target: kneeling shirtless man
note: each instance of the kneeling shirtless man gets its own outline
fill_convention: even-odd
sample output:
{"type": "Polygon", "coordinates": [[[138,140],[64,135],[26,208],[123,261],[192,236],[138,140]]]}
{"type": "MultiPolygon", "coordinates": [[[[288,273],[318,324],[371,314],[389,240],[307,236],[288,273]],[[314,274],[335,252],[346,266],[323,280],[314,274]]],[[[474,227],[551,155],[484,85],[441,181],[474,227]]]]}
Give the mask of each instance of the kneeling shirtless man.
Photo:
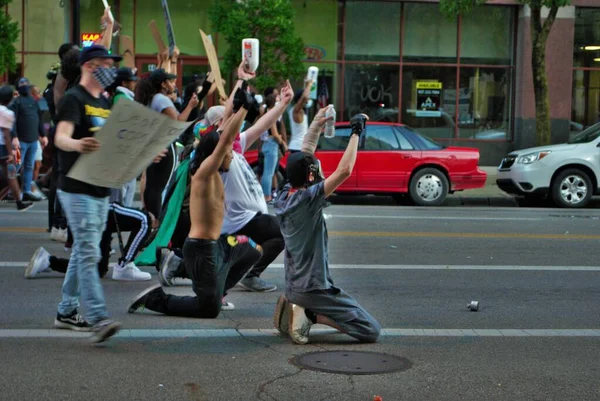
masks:
{"type": "Polygon", "coordinates": [[[288,332],[294,343],[306,345],[311,325],[317,323],[330,326],[363,342],[374,342],[378,339],[381,329],[379,323],[347,293],[335,286],[329,272],[328,261],[328,237],[326,225],[322,210],[326,204],[326,200],[351,174],[356,160],[359,138],[365,127],[367,116],[361,113],[351,119],[352,133],[346,150],[335,172],[323,182],[319,170],[319,163],[313,154],[318,140],[318,136],[325,123],[325,109],[322,109],[315,118],[304,141],[302,151],[289,156],[286,169],[289,181],[275,203],[276,212],[285,242],[285,296],[281,294],[276,307],[274,321],[275,327],[283,334],[288,332]]]}
{"type": "MultiPolygon", "coordinates": [[[[142,307],[167,315],[202,318],[216,318],[221,311],[223,294],[228,289],[236,285],[244,275],[260,257],[261,253],[256,249],[256,259],[244,269],[233,272],[230,262],[225,264],[223,250],[227,244],[220,235],[224,212],[224,187],[219,172],[226,156],[230,154],[232,145],[253,100],[245,90],[238,89],[234,99],[234,108],[236,112],[225,125],[221,136],[215,131],[203,137],[198,145],[194,159],[190,165],[192,177],[190,200],[190,209],[191,229],[182,249],[188,277],[192,280],[192,286],[195,296],[178,296],[166,294],[158,284],[147,289],[138,295],[128,307],[131,314],[142,307]]],[[[243,246],[253,242],[249,241],[245,244],[228,244],[232,246],[243,246]]]]}

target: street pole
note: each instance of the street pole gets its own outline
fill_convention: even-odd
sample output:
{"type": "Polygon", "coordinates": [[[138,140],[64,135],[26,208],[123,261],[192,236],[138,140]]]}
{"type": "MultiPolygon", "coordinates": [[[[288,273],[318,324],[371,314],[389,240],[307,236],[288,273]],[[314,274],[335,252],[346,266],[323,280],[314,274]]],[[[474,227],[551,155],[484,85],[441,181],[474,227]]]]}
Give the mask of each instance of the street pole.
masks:
{"type": "Polygon", "coordinates": [[[80,44],[80,0],[71,0],[72,18],[72,43],[73,43],[79,46],[80,44]]]}

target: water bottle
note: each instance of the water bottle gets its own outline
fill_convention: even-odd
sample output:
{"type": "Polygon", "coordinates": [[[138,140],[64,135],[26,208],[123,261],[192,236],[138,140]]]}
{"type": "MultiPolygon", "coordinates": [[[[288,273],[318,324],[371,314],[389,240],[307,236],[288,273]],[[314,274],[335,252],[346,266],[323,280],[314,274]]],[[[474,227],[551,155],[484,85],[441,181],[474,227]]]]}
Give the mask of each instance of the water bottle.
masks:
{"type": "Polygon", "coordinates": [[[312,67],[309,67],[306,79],[308,80],[312,80],[312,84],[310,93],[309,98],[315,100],[317,99],[317,82],[319,70],[319,68],[315,66],[310,66],[312,67]]]}
{"type": "Polygon", "coordinates": [[[331,138],[335,137],[335,125],[336,113],[334,107],[334,105],[330,104],[327,110],[325,116],[328,117],[326,118],[333,117],[332,119],[327,121],[326,123],[324,137],[327,138],[331,138]]]}
{"type": "Polygon", "coordinates": [[[246,62],[248,70],[251,72],[255,72],[259,65],[259,40],[254,38],[245,38],[242,42],[242,52],[243,60],[246,62]]]}

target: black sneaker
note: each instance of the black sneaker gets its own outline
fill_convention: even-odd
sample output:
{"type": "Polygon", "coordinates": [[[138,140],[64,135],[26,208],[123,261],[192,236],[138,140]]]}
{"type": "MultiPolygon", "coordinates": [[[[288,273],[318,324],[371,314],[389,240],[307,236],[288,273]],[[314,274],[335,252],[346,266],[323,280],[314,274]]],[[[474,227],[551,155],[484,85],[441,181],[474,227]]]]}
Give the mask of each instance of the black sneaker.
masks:
{"type": "Polygon", "coordinates": [[[150,287],[149,287],[140,293],[132,299],[128,308],[128,313],[134,313],[140,309],[144,308],[146,300],[149,294],[155,291],[162,291],[162,287],[161,284],[156,284],[150,287]]]}
{"type": "Polygon", "coordinates": [[[31,202],[18,201],[17,204],[17,211],[22,212],[23,212],[33,207],[35,203],[31,202]]]}
{"type": "Polygon", "coordinates": [[[99,322],[93,326],[92,330],[94,334],[90,340],[94,343],[100,343],[105,341],[109,338],[117,334],[121,327],[121,323],[112,321],[108,319],[104,319],[99,322]]]}
{"type": "Polygon", "coordinates": [[[88,332],[92,330],[92,326],[79,314],[75,310],[71,316],[64,316],[57,312],[57,316],[54,322],[54,327],[61,329],[65,329],[84,332],[88,332]]]}

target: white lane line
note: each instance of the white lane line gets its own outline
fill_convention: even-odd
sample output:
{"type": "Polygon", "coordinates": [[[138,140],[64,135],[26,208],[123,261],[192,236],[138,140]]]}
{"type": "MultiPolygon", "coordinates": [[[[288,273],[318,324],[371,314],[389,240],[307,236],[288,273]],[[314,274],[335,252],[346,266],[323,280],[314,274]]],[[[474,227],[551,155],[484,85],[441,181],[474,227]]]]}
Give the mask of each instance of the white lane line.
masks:
{"type": "Polygon", "coordinates": [[[518,217],[495,217],[451,216],[418,216],[410,215],[412,216],[394,215],[357,215],[335,214],[327,214],[328,218],[345,219],[363,219],[367,220],[374,219],[384,219],[407,220],[454,220],[463,221],[461,220],[470,221],[510,221],[514,222],[519,221],[536,221],[551,220],[551,217],[536,218],[518,217]]]}
{"type": "MultiPolygon", "coordinates": [[[[495,271],[588,271],[593,272],[600,271],[600,266],[542,266],[518,265],[514,266],[502,265],[381,265],[359,264],[334,264],[329,265],[330,269],[367,270],[472,270],[495,271]]],[[[27,268],[28,262],[0,262],[0,268],[27,268]]],[[[274,263],[268,267],[272,269],[283,269],[285,265],[278,263],[274,263]]],[[[143,268],[151,268],[151,266],[139,266],[143,268]]]]}
{"type": "MultiPolygon", "coordinates": [[[[387,337],[525,337],[600,337],[600,329],[417,329],[385,328],[380,335],[387,337]]],[[[200,337],[204,338],[213,337],[279,337],[278,331],[274,329],[143,329],[127,329],[118,333],[117,337],[124,338],[167,338],[200,337]]],[[[65,330],[39,329],[0,329],[0,338],[70,338],[89,337],[91,333],[83,333],[65,330]]],[[[311,329],[310,336],[339,333],[334,329],[311,329]]]]}

